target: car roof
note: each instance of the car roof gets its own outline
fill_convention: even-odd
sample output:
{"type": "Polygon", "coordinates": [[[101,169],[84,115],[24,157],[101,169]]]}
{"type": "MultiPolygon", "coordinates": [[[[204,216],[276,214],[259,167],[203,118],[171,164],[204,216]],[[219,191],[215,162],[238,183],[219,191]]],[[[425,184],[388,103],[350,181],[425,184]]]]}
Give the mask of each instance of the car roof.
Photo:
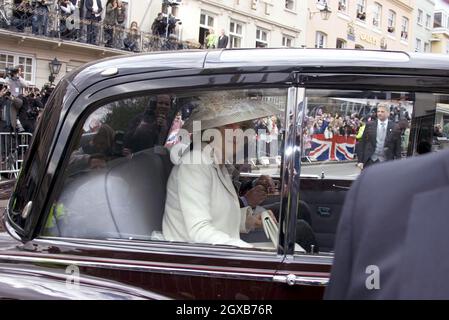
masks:
{"type": "Polygon", "coordinates": [[[266,48],[262,49],[235,49],[213,50],[185,50],[131,55],[109,58],[90,63],[76,70],[68,79],[81,91],[94,82],[101,80],[103,71],[116,67],[120,75],[148,72],[169,71],[187,69],[201,69],[216,72],[233,69],[238,72],[253,71],[277,71],[300,70],[304,72],[323,72],[327,71],[340,72],[376,72],[420,75],[449,76],[449,55],[394,51],[359,50],[349,49],[310,49],[288,48],[266,48]]]}

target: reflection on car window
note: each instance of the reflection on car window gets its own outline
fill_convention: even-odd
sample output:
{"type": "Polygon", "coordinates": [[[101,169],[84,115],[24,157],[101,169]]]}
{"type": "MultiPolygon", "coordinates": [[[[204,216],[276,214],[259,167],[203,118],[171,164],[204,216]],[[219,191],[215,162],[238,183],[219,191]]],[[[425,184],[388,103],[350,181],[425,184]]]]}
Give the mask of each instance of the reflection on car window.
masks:
{"type": "MultiPolygon", "coordinates": [[[[306,111],[303,128],[303,154],[302,158],[299,208],[297,213],[298,219],[307,221],[313,231],[320,253],[333,252],[335,235],[346,193],[363,168],[387,161],[402,159],[409,156],[416,156],[431,152],[436,152],[449,146],[449,96],[444,94],[404,92],[307,90],[306,111]],[[382,122],[385,122],[385,130],[382,134],[382,122]]],[[[302,236],[297,227],[297,238],[302,236]]]]}
{"type": "Polygon", "coordinates": [[[361,163],[365,166],[374,163],[406,157],[408,148],[411,122],[414,104],[414,95],[406,92],[339,91],[319,90],[308,90],[307,95],[306,114],[303,128],[303,139],[302,174],[339,178],[345,178],[352,179],[358,175],[362,166],[356,166],[357,163],[361,163]],[[376,151],[377,122],[380,115],[385,123],[384,144],[376,151]]]}
{"type": "Polygon", "coordinates": [[[274,251],[275,237],[268,238],[263,226],[266,217],[275,223],[279,218],[280,204],[283,198],[281,194],[280,167],[282,155],[282,134],[287,93],[285,89],[265,89],[261,90],[237,90],[170,95],[166,94],[119,100],[99,108],[90,115],[74,137],[76,144],[68,159],[62,189],[49,214],[43,235],[50,236],[102,239],[114,238],[158,241],[168,241],[257,248],[274,251]]]}
{"type": "Polygon", "coordinates": [[[414,154],[423,154],[429,152],[435,152],[449,147],[449,95],[426,93],[416,93],[416,101],[415,116],[412,123],[411,132],[411,144],[414,154]]]}

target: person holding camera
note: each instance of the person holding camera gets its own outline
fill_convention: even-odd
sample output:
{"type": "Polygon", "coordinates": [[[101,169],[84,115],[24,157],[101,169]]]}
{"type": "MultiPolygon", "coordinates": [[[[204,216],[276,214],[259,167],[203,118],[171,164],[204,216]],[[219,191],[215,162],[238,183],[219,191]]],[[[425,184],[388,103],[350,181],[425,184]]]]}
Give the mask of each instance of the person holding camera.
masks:
{"type": "Polygon", "coordinates": [[[160,12],[154,20],[152,24],[151,29],[153,35],[161,37],[165,37],[167,23],[162,12],[160,12]]]}
{"type": "Polygon", "coordinates": [[[6,95],[6,100],[3,105],[3,118],[6,123],[7,128],[12,131],[16,131],[17,125],[17,115],[20,109],[23,105],[24,94],[24,90],[29,84],[23,79],[22,74],[23,74],[21,66],[17,66],[12,69],[10,69],[7,80],[7,84],[9,88],[9,94],[6,95]]]}
{"type": "Polygon", "coordinates": [[[11,95],[15,97],[18,97],[24,93],[24,89],[28,86],[28,83],[22,78],[23,72],[21,66],[17,66],[12,69],[9,70],[9,74],[7,79],[7,83],[10,89],[11,95]]]}
{"type": "Polygon", "coordinates": [[[139,52],[140,50],[138,45],[140,38],[140,33],[139,29],[138,24],[135,20],[131,24],[129,32],[128,32],[126,37],[124,40],[124,49],[128,51],[135,52],[139,52]]]}
{"type": "Polygon", "coordinates": [[[74,4],[69,0],[59,0],[58,5],[58,7],[57,7],[60,12],[60,36],[63,38],[67,39],[71,37],[72,35],[71,29],[72,27],[70,18],[74,13],[76,9],[74,4]]]}

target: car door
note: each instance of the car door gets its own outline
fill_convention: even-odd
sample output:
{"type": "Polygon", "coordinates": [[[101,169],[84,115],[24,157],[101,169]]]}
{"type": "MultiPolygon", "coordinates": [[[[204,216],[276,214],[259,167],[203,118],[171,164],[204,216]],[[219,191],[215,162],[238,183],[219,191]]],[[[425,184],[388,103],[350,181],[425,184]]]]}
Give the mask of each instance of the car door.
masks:
{"type": "MultiPolygon", "coordinates": [[[[62,125],[58,143],[64,142],[62,157],[54,160],[58,167],[47,205],[43,210],[42,219],[38,224],[38,236],[14,253],[16,259],[38,266],[46,271],[62,274],[73,266],[79,269],[81,284],[84,277],[103,284],[116,283],[129,289],[138,288],[162,297],[190,299],[272,299],[277,297],[274,282],[275,273],[283,259],[282,249],[275,248],[260,230],[253,249],[243,249],[228,245],[166,241],[161,236],[161,222],[164,211],[163,203],[168,176],[173,166],[165,147],[174,141],[169,139],[179,128],[176,123],[177,117],[190,116],[191,106],[211,93],[203,94],[201,90],[145,93],[137,87],[135,96],[114,94],[121,91],[119,85],[103,89],[102,97],[108,97],[105,102],[94,103],[77,116],[76,101],[85,104],[85,96],[78,97],[74,104],[73,111],[62,125]],[[159,115],[160,101],[164,95],[168,95],[169,108],[159,115]],[[163,120],[167,121],[166,126],[159,123],[163,120]],[[153,129],[151,117],[155,117],[153,129]],[[158,145],[161,140],[166,144],[158,145]]],[[[241,98],[262,103],[270,101],[279,108],[278,116],[284,117],[287,91],[284,87],[264,88],[255,87],[247,89],[233,89],[241,98]]],[[[276,172],[279,164],[274,160],[272,166],[276,172]]],[[[274,151],[273,159],[279,158],[278,152],[274,151]]],[[[130,87],[129,82],[122,86],[130,87]]],[[[261,169],[271,171],[270,167],[261,169]]]]}
{"type": "Polygon", "coordinates": [[[300,253],[291,248],[276,276],[280,290],[291,298],[302,295],[305,287],[313,287],[322,294],[327,283],[333,257],[333,248],[337,229],[345,197],[352,183],[361,174],[357,165],[361,156],[356,148],[363,135],[363,125],[375,121],[377,106],[387,105],[390,112],[389,121],[394,124],[389,134],[396,139],[400,155],[398,159],[444,148],[446,139],[443,130],[446,108],[445,102],[447,89],[444,80],[430,79],[424,80],[425,77],[403,77],[399,75],[377,75],[377,80],[370,75],[347,75],[315,74],[313,75],[301,75],[302,85],[298,86],[296,97],[297,115],[296,126],[302,134],[300,139],[296,139],[295,144],[298,150],[296,160],[292,160],[291,166],[297,168],[291,173],[292,195],[296,194],[296,209],[292,206],[294,214],[290,217],[292,226],[300,220],[306,220],[309,229],[291,227],[289,231],[290,243],[301,241],[304,237],[301,232],[313,230],[314,242],[318,248],[314,255],[300,253]],[[291,286],[290,291],[283,291],[285,286],[291,286]],[[433,83],[427,88],[422,83],[433,83]]]}

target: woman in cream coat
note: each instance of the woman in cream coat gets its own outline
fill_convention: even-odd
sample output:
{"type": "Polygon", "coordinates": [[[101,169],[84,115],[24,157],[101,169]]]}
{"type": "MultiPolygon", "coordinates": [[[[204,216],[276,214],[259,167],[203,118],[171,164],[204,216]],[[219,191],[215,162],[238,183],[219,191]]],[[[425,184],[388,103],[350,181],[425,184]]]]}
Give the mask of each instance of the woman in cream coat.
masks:
{"type": "MultiPolygon", "coordinates": [[[[162,227],[165,240],[174,241],[230,245],[242,247],[252,247],[240,239],[240,233],[246,233],[262,226],[261,214],[253,214],[250,207],[240,208],[237,194],[229,174],[223,162],[217,161],[216,153],[212,154],[199,150],[186,153],[181,159],[180,163],[173,168],[167,184],[167,195],[162,227]],[[193,156],[195,160],[195,155],[202,160],[201,164],[187,164],[188,157],[193,156]]],[[[238,123],[266,116],[280,113],[276,106],[265,103],[260,100],[236,99],[226,93],[220,96],[204,101],[193,112],[183,127],[192,133],[192,121],[201,121],[201,129],[218,128],[224,137],[224,129],[237,129],[241,126],[238,123]]]]}
{"type": "Polygon", "coordinates": [[[238,198],[231,179],[225,166],[217,164],[180,164],[173,168],[167,184],[167,195],[163,225],[163,234],[166,240],[199,243],[224,244],[242,247],[252,247],[240,239],[240,232],[249,232],[246,226],[247,216],[252,214],[250,207],[240,208],[238,198]]]}

